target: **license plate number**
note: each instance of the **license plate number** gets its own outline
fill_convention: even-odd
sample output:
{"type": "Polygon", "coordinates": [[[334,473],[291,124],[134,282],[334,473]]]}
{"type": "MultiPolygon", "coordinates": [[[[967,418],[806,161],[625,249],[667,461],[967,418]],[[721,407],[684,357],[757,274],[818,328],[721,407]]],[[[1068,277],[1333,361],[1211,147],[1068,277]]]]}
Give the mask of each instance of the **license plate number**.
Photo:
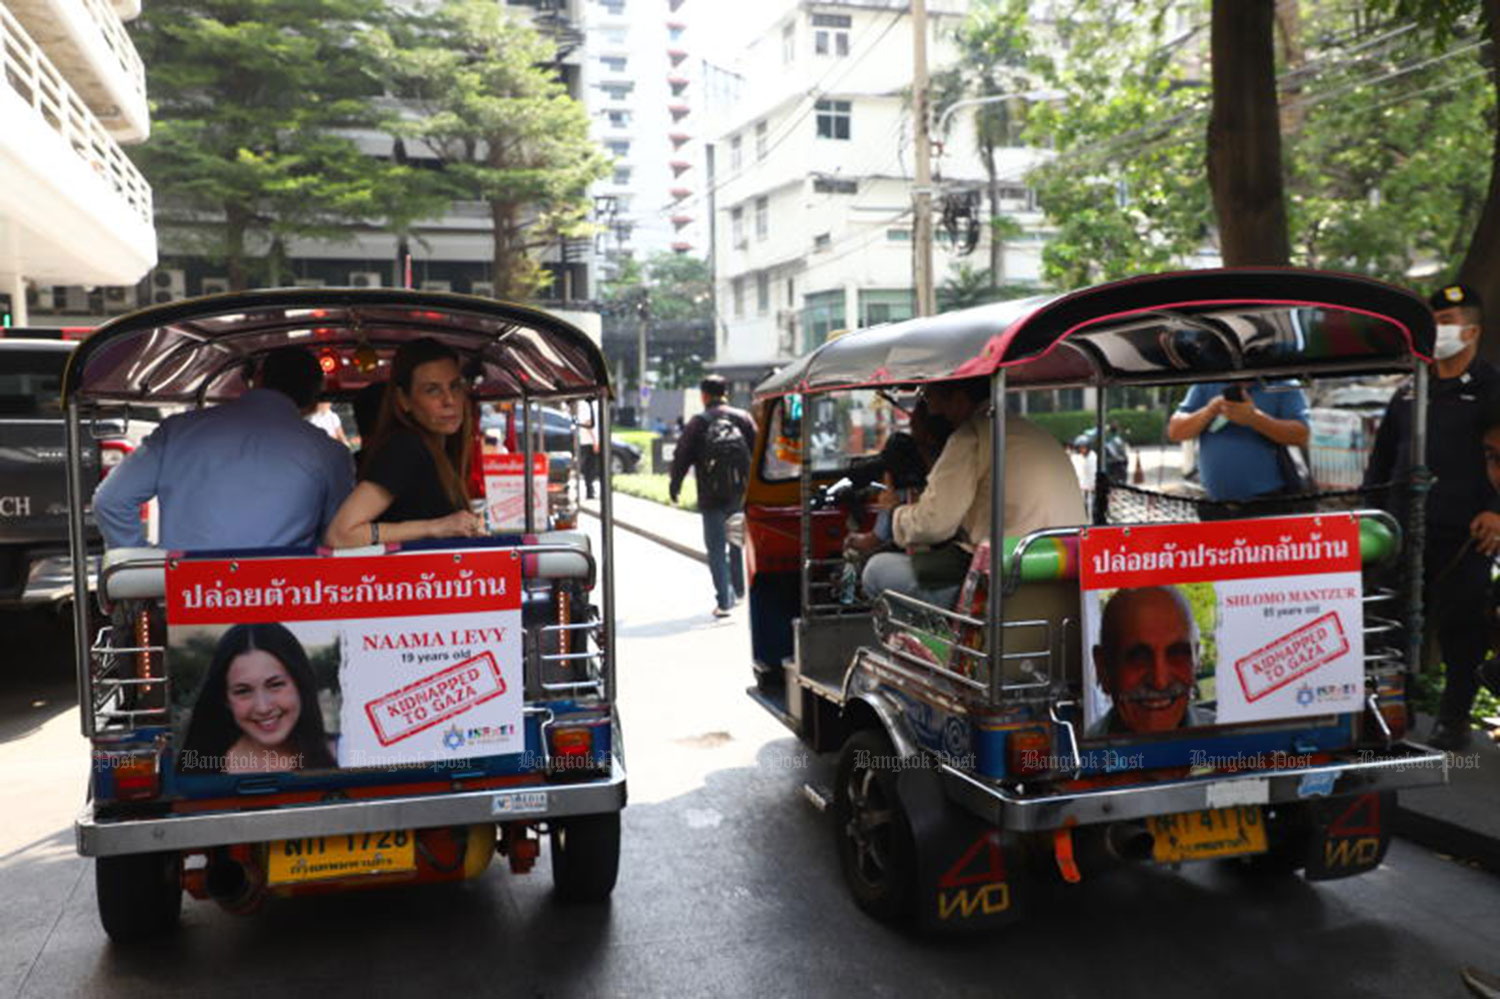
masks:
{"type": "Polygon", "coordinates": [[[268,882],[274,885],[409,871],[415,869],[415,837],[411,830],[340,834],[274,841],[270,844],[268,860],[268,882]]]}
{"type": "Polygon", "coordinates": [[[1149,825],[1154,838],[1153,857],[1158,862],[1167,863],[1264,852],[1268,849],[1265,823],[1259,806],[1247,805],[1151,817],[1149,825]]]}

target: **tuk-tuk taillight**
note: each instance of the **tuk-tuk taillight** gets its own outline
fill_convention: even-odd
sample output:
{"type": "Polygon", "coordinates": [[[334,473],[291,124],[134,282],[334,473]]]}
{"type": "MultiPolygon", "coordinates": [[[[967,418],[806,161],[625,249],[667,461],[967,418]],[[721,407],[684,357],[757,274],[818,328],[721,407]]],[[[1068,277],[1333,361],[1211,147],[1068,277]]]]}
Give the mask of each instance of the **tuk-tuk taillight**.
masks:
{"type": "Polygon", "coordinates": [[[572,762],[589,758],[592,752],[592,727],[554,728],[551,733],[552,755],[572,762]]]}
{"type": "Polygon", "coordinates": [[[135,449],[127,440],[104,440],[99,443],[100,471],[100,477],[101,481],[135,449]]]}
{"type": "Polygon", "coordinates": [[[118,800],[141,800],[155,798],[159,792],[159,754],[154,749],[127,751],[95,751],[95,768],[107,776],[113,788],[113,799],[118,800]]]}
{"type": "Polygon", "coordinates": [[[1023,728],[1010,732],[1007,741],[1007,771],[1010,776],[1029,776],[1043,773],[1051,769],[1050,762],[1052,741],[1050,732],[1043,728],[1023,728]]]}

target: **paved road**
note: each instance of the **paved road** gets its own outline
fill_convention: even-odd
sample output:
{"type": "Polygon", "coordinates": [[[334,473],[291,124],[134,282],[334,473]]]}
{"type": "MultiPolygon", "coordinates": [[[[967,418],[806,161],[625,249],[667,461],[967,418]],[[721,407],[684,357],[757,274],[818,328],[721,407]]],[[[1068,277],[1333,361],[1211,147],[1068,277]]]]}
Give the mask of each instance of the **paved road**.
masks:
{"type": "Polygon", "coordinates": [[[319,996],[718,996],[1072,996],[1435,997],[1463,995],[1455,970],[1461,963],[1500,964],[1500,880],[1398,841],[1381,871],[1352,881],[1314,886],[1297,881],[1255,887],[1219,867],[1130,870],[1062,891],[1035,908],[1030,922],[995,936],[936,941],[909,938],[866,919],[848,900],[839,881],[827,821],[797,793],[806,776],[822,766],[744,697],[746,636],[743,615],[711,622],[708,576],[703,566],[621,532],[621,672],[631,783],[620,884],[610,905],[589,910],[553,904],[546,858],[528,876],[514,877],[501,866],[469,885],[387,890],[275,903],[254,917],[230,917],[208,903],[187,901],[179,935],[138,952],[112,948],[97,925],[90,866],[73,855],[69,823],[81,796],[87,759],[67,685],[34,677],[0,681],[0,967],[0,996],[319,996]]]}

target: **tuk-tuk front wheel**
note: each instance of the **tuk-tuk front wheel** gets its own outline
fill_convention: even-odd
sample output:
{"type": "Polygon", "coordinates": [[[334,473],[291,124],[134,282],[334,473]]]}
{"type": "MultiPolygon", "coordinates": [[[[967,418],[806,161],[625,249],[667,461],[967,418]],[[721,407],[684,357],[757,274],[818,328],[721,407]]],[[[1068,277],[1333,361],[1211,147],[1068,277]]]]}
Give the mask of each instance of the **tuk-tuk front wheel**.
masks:
{"type": "Polygon", "coordinates": [[[554,889],[561,900],[571,902],[602,902],[609,897],[617,879],[621,834],[619,812],[575,816],[553,822],[550,837],[554,889]]]}
{"type": "Polygon", "coordinates": [[[897,787],[899,773],[892,744],[883,732],[868,729],[855,732],[842,748],[837,769],[833,807],[837,849],[844,878],[859,907],[877,918],[890,922],[906,919],[914,912],[915,882],[915,848],[910,826],[897,787]]]}
{"type": "Polygon", "coordinates": [[[97,903],[101,924],[110,938],[121,944],[161,935],[175,928],[180,915],[182,898],[181,855],[174,852],[98,857],[95,862],[97,903]]]}

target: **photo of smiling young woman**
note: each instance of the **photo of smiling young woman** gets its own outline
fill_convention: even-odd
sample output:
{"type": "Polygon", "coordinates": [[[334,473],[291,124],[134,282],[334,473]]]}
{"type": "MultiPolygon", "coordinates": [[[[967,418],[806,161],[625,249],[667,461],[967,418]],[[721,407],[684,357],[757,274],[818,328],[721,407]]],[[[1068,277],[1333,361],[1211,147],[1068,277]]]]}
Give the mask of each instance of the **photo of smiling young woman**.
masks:
{"type": "Polygon", "coordinates": [[[319,708],[314,674],[302,644],[286,626],[276,623],[236,624],[221,635],[192,711],[179,758],[179,770],[186,773],[266,773],[336,767],[319,708]]]}

